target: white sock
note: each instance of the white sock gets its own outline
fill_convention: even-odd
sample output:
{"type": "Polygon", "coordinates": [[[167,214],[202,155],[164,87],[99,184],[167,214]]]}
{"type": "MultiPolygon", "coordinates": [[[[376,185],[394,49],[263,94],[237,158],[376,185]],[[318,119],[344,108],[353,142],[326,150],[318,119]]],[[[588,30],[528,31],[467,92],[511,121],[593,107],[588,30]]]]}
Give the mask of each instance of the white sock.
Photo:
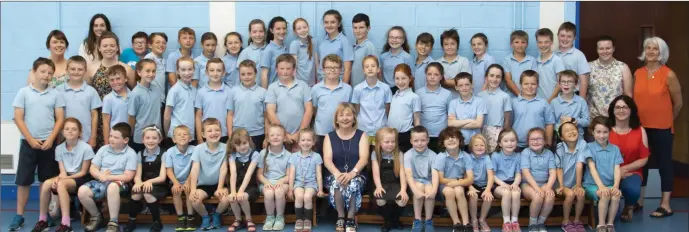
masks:
{"type": "Polygon", "coordinates": [[[544,224],[547,218],[545,217],[539,216],[538,219],[538,224],[544,224]]]}
{"type": "Polygon", "coordinates": [[[518,222],[518,217],[516,216],[512,216],[511,219],[512,222],[518,222]]]}
{"type": "Polygon", "coordinates": [[[536,218],[529,218],[529,225],[535,225],[537,224],[537,220],[539,219],[536,218]]]}
{"type": "Polygon", "coordinates": [[[510,223],[511,221],[510,222],[510,217],[508,216],[503,216],[504,223],[510,223]]]}

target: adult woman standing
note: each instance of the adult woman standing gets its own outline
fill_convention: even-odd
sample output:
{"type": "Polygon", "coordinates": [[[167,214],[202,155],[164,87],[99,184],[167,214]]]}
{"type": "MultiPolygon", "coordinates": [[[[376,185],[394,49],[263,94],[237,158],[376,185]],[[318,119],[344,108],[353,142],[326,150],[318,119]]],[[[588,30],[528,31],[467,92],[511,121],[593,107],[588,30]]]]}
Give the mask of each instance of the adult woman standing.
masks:
{"type": "Polygon", "coordinates": [[[369,159],[369,145],[366,133],[357,129],[357,123],[355,107],[349,103],[341,103],[338,107],[335,113],[334,122],[335,130],[327,134],[324,140],[323,149],[324,164],[331,174],[326,177],[326,185],[329,189],[330,195],[329,203],[336,208],[338,215],[338,219],[336,225],[336,231],[345,231],[345,209],[347,210],[346,221],[346,225],[347,231],[356,230],[356,225],[354,221],[355,212],[361,207],[362,193],[363,189],[366,185],[366,177],[360,174],[367,164],[369,159]]]}
{"type": "Polygon", "coordinates": [[[591,69],[587,98],[587,102],[589,107],[589,116],[591,120],[596,117],[601,116],[608,117],[608,107],[613,99],[623,94],[632,97],[633,83],[631,72],[629,67],[624,63],[614,58],[613,53],[615,52],[614,41],[612,37],[604,35],[599,38],[597,42],[597,49],[598,59],[588,63],[591,69]]]}
{"type": "MultiPolygon", "coordinates": [[[[49,34],[46,40],[46,47],[50,52],[50,56],[48,57],[55,65],[55,71],[49,83],[49,87],[53,88],[63,83],[67,80],[68,76],[66,72],[67,65],[67,61],[64,56],[69,44],[68,40],[63,32],[59,30],[52,30],[49,34]]],[[[33,71],[30,70],[28,76],[27,81],[27,85],[31,84],[34,78],[33,71]]]]}
{"type": "Polygon", "coordinates": [[[647,135],[639,120],[638,109],[632,98],[625,95],[620,95],[611,101],[607,113],[609,116],[607,123],[612,129],[609,136],[609,142],[619,147],[623,157],[623,163],[620,168],[620,172],[622,179],[619,186],[625,201],[625,206],[621,217],[623,221],[631,221],[633,212],[638,206],[637,202],[642,194],[641,184],[645,176],[642,179],[642,168],[647,164],[649,153],[647,135]]]}
{"type": "Polygon", "coordinates": [[[94,15],[90,20],[88,36],[84,40],[79,49],[78,54],[83,57],[87,60],[87,67],[91,65],[92,62],[99,61],[103,58],[97,55],[99,37],[105,32],[111,32],[112,30],[111,25],[108,18],[103,14],[99,13],[94,15]]]}
{"type": "MultiPolygon", "coordinates": [[[[635,102],[639,108],[639,117],[642,125],[646,128],[651,156],[651,163],[658,167],[661,179],[661,189],[662,193],[660,205],[651,215],[651,217],[667,217],[673,214],[670,208],[670,200],[674,178],[672,158],[673,136],[673,122],[679,115],[682,105],[681,87],[676,74],[666,66],[669,56],[669,49],[665,41],[658,37],[652,37],[644,40],[643,45],[644,49],[639,59],[645,62],[645,66],[637,69],[635,73],[634,98],[635,102]]],[[[643,171],[644,181],[641,185],[645,187],[648,174],[648,166],[645,166],[643,171]]],[[[642,187],[642,194],[638,205],[643,206],[643,193],[646,188],[642,187]]]]}

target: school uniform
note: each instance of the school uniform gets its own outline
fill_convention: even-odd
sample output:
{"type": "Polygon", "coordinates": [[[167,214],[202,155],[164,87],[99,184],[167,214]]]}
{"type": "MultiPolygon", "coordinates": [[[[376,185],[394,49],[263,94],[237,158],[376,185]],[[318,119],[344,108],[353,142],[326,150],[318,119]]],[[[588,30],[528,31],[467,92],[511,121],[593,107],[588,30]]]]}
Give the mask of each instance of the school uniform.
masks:
{"type": "Polygon", "coordinates": [[[252,139],[255,146],[260,147],[264,139],[264,124],[265,102],[265,96],[266,90],[256,84],[248,88],[240,83],[230,89],[231,93],[227,105],[227,110],[233,112],[233,130],[240,128],[245,128],[252,139]]]}
{"type": "MultiPolygon", "coordinates": [[[[478,196],[481,196],[482,193],[487,190],[488,176],[488,170],[494,170],[493,164],[491,159],[489,155],[485,154],[480,156],[481,157],[477,157],[473,154],[470,154],[469,156],[471,160],[473,168],[474,180],[472,186],[478,190],[478,196]]],[[[493,189],[488,189],[488,191],[491,191],[497,186],[495,185],[492,186],[493,189]]]]}
{"type": "Polygon", "coordinates": [[[170,147],[164,154],[165,164],[165,168],[172,168],[176,179],[177,179],[180,184],[184,184],[188,179],[192,166],[192,162],[191,158],[196,147],[192,145],[188,145],[185,152],[181,152],[177,146],[170,147]]]}
{"type": "Polygon", "coordinates": [[[202,87],[207,85],[210,80],[209,76],[207,74],[206,69],[207,63],[211,59],[202,54],[194,58],[194,67],[195,65],[194,75],[192,79],[198,81],[198,83],[197,87],[202,87]]]}
{"type": "MultiPolygon", "coordinates": [[[[536,61],[534,57],[527,54],[520,62],[514,56],[513,52],[508,56],[506,56],[503,60],[502,66],[506,76],[506,73],[510,73],[513,82],[519,90],[521,90],[520,79],[522,72],[526,70],[530,70],[533,68],[536,61]]],[[[501,88],[510,95],[511,98],[518,97],[506,88],[506,84],[505,86],[504,82],[501,84],[501,88]]]]}
{"type": "MultiPolygon", "coordinates": [[[[95,155],[92,148],[89,144],[82,140],[78,140],[76,145],[70,150],[67,149],[66,142],[64,142],[56,147],[55,152],[55,161],[62,162],[65,170],[68,176],[73,175],[80,172],[84,167],[82,167],[83,161],[89,160],[93,159],[95,155]]],[[[92,178],[87,170],[87,174],[81,177],[73,179],[78,187],[93,179],[92,178]]],[[[52,191],[56,194],[57,194],[57,191],[52,191]]]]}
{"type": "Polygon", "coordinates": [[[414,73],[414,90],[417,91],[420,89],[424,88],[426,85],[426,68],[428,64],[434,61],[434,59],[429,55],[419,64],[415,64],[414,73]]]}
{"type": "MultiPolygon", "coordinates": [[[[270,41],[268,45],[265,47],[263,55],[261,57],[261,65],[256,67],[260,67],[259,72],[256,74],[261,77],[262,69],[266,67],[269,71],[267,78],[268,82],[267,85],[269,85],[276,81],[277,81],[277,57],[288,52],[284,44],[284,40],[282,45],[279,45],[273,41],[270,41]]],[[[256,82],[262,85],[262,82],[256,82]]]]}
{"type": "MultiPolygon", "coordinates": [[[[164,158],[160,146],[152,153],[150,153],[146,150],[141,151],[137,156],[137,160],[138,164],[142,165],[142,169],[141,180],[142,182],[159,177],[162,164],[164,158]]],[[[160,183],[154,184],[153,183],[151,192],[147,193],[155,197],[158,201],[164,199],[169,193],[169,187],[167,182],[160,183]]]]}
{"type": "Polygon", "coordinates": [[[577,142],[574,152],[570,153],[568,147],[565,142],[562,142],[557,145],[555,162],[557,168],[563,169],[563,187],[572,188],[576,185],[576,167],[577,163],[581,163],[585,164],[587,158],[591,158],[591,153],[588,148],[587,143],[580,137],[577,142]]]}
{"type": "MultiPolygon", "coordinates": [[[[609,187],[613,187],[615,178],[614,173],[615,165],[622,165],[624,161],[621,153],[619,147],[609,142],[604,149],[601,145],[594,141],[586,145],[591,153],[591,159],[594,161],[598,174],[603,185],[609,187]]],[[[583,186],[585,190],[587,198],[597,201],[598,197],[596,194],[598,187],[593,178],[590,169],[587,168],[584,177],[583,186]]]]}
{"type": "MultiPolygon", "coordinates": [[[[260,154],[257,167],[263,169],[263,173],[259,173],[262,175],[272,184],[275,184],[281,179],[288,176],[289,162],[290,158],[293,154],[291,153],[283,147],[280,153],[274,153],[268,149],[263,149],[260,154]]],[[[260,184],[259,189],[263,189],[263,184],[260,184]]]]}
{"type": "Polygon", "coordinates": [[[366,56],[373,55],[375,56],[377,54],[375,46],[367,37],[362,43],[353,45],[353,55],[351,76],[350,80],[351,86],[356,86],[360,83],[364,82],[366,78],[364,73],[363,64],[363,60],[366,56]]]}
{"type": "Polygon", "coordinates": [[[447,127],[447,121],[449,104],[452,99],[452,93],[448,90],[439,86],[438,85],[437,89],[432,91],[425,87],[417,91],[416,93],[419,97],[421,102],[421,125],[425,127],[428,131],[429,137],[430,137],[428,146],[432,150],[438,152],[439,150],[439,139],[438,137],[441,131],[447,127]]]}
{"type": "MultiPolygon", "coordinates": [[[[374,196],[374,191],[370,191],[371,199],[379,199],[389,201],[393,201],[398,200],[397,195],[401,190],[400,178],[406,178],[400,175],[396,176],[394,172],[394,165],[396,161],[392,154],[383,154],[379,162],[375,150],[371,154],[371,162],[378,162],[379,168],[379,173],[381,185],[386,193],[382,193],[382,198],[378,198],[374,196]]],[[[405,168],[400,165],[400,169],[405,168]]],[[[409,193],[408,189],[404,190],[409,193]]],[[[402,157],[398,157],[398,159],[402,159],[402,157]]],[[[375,184],[374,187],[375,190],[375,184]]]]}
{"type": "Polygon", "coordinates": [[[261,81],[261,73],[260,71],[262,66],[261,65],[262,56],[264,52],[264,50],[268,43],[264,43],[263,46],[259,47],[254,43],[250,43],[246,48],[242,49],[237,59],[237,68],[239,68],[239,64],[243,61],[249,59],[247,60],[252,60],[256,64],[257,72],[255,76],[256,76],[256,83],[260,85],[261,81]]]}
{"type": "MultiPolygon", "coordinates": [[[[131,171],[135,172],[137,168],[137,154],[131,147],[126,146],[120,151],[115,151],[111,145],[105,145],[100,148],[92,160],[92,165],[98,166],[101,173],[108,170],[112,173],[109,175],[122,175],[126,171],[131,171]]],[[[92,191],[94,200],[99,200],[104,199],[107,195],[107,189],[111,182],[119,185],[119,192],[120,196],[127,196],[131,187],[131,183],[122,181],[108,181],[102,182],[98,180],[91,180],[83,185],[87,187],[92,191]]]]}
{"type": "Polygon", "coordinates": [[[54,88],[63,95],[63,99],[68,99],[70,104],[65,104],[65,118],[73,117],[79,120],[82,125],[82,140],[88,141],[91,137],[94,128],[91,128],[92,123],[91,110],[95,110],[102,107],[102,102],[98,94],[95,89],[83,81],[80,87],[76,89],[72,87],[66,82],[54,88]]]}
{"type": "Polygon", "coordinates": [[[208,196],[212,196],[217,189],[219,180],[219,174],[222,166],[228,164],[225,162],[226,152],[226,144],[221,142],[214,152],[210,150],[207,143],[202,143],[195,147],[190,160],[199,164],[199,169],[197,177],[196,189],[199,189],[205,192],[208,196]]]}
{"type": "Polygon", "coordinates": [[[491,159],[495,173],[494,177],[504,182],[509,185],[513,184],[517,174],[521,174],[521,154],[515,151],[511,155],[507,155],[502,151],[497,151],[491,154],[491,159]]]}
{"type": "Polygon", "coordinates": [[[383,81],[387,84],[392,88],[396,88],[394,75],[394,71],[397,65],[402,64],[407,64],[411,69],[413,74],[414,72],[415,64],[412,56],[406,51],[400,48],[399,52],[397,54],[393,54],[392,51],[388,51],[381,54],[379,58],[383,76],[383,81]]]}
{"type": "Polygon", "coordinates": [[[495,58],[488,54],[489,53],[484,53],[483,57],[479,60],[474,54],[474,56],[470,64],[471,68],[473,88],[473,93],[477,93],[481,92],[486,81],[486,76],[487,68],[491,65],[496,63],[495,58]]]}
{"type": "Polygon", "coordinates": [[[316,57],[318,53],[316,45],[313,38],[311,40],[306,42],[301,40],[302,39],[297,39],[291,42],[289,48],[289,54],[296,55],[297,60],[296,75],[295,74],[296,79],[300,80],[312,86],[316,83],[316,72],[315,65],[316,57]],[[311,43],[312,49],[312,53],[309,55],[308,50],[309,43],[311,43]]]}
{"type": "Polygon", "coordinates": [[[131,92],[129,96],[128,111],[129,116],[134,116],[136,119],[136,125],[132,125],[135,131],[130,139],[130,146],[137,152],[145,149],[143,142],[143,129],[153,123],[157,128],[161,128],[161,103],[164,102],[164,96],[161,92],[159,87],[152,83],[147,88],[139,83],[136,86],[131,92]]]}
{"type": "Polygon", "coordinates": [[[302,119],[303,119],[305,111],[305,103],[312,101],[310,87],[303,81],[292,79],[292,86],[288,86],[279,80],[274,83],[270,84],[266,93],[265,102],[267,104],[276,104],[276,115],[288,134],[293,134],[299,131],[302,119]]]}
{"type": "Polygon", "coordinates": [[[494,150],[498,144],[498,136],[500,132],[503,129],[505,120],[505,112],[512,112],[512,106],[509,95],[502,90],[498,88],[493,91],[485,90],[478,93],[477,96],[481,98],[485,104],[487,112],[484,118],[484,123],[482,128],[482,132],[486,137],[490,152],[494,150]]]}
{"type": "MultiPolygon", "coordinates": [[[[249,202],[251,203],[255,202],[259,195],[258,182],[255,173],[247,173],[249,167],[251,163],[258,163],[262,161],[259,158],[259,153],[252,150],[246,154],[242,154],[238,152],[233,153],[229,158],[229,162],[235,162],[236,168],[236,185],[237,191],[238,191],[244,180],[247,174],[251,176],[248,184],[245,190],[249,197],[249,202]]],[[[228,179],[228,187],[229,185],[229,177],[228,179]]]]}
{"type": "Polygon", "coordinates": [[[170,126],[166,136],[169,138],[174,138],[174,129],[181,125],[186,125],[189,129],[189,133],[192,140],[195,140],[195,121],[194,106],[197,95],[197,88],[180,80],[170,89],[166,99],[166,106],[172,108],[170,126]]]}
{"type": "Polygon", "coordinates": [[[124,88],[127,92],[127,97],[121,96],[114,91],[109,93],[103,97],[102,106],[102,113],[110,115],[110,125],[111,127],[121,122],[128,123],[128,104],[130,97],[130,92],[129,88],[124,88]]]}
{"type": "Polygon", "coordinates": [[[358,113],[358,128],[366,132],[368,136],[375,136],[376,131],[385,126],[387,122],[386,108],[386,104],[391,103],[392,97],[391,91],[388,85],[380,81],[376,80],[375,86],[371,88],[367,82],[362,82],[354,88],[352,95],[352,104],[360,104],[360,110],[358,113]]]}
{"type": "MultiPolygon", "coordinates": [[[[335,54],[341,58],[343,62],[353,61],[354,57],[352,44],[344,34],[340,32],[334,39],[331,39],[326,32],[324,36],[319,42],[318,47],[318,52],[320,60],[319,64],[323,64],[325,56],[331,54],[335,54]]],[[[324,79],[324,74],[322,66],[318,67],[319,81],[324,79]]],[[[342,79],[344,74],[344,67],[340,74],[340,79],[342,79]]]]}
{"type": "Polygon", "coordinates": [[[545,129],[545,125],[552,125],[556,123],[554,116],[552,107],[544,99],[537,97],[530,100],[525,99],[521,95],[512,99],[513,119],[512,127],[516,131],[518,138],[518,146],[523,148],[527,146],[527,137],[528,131],[532,128],[537,127],[545,129]]]}
{"type": "Polygon", "coordinates": [[[296,152],[298,153],[293,153],[288,161],[289,164],[295,168],[295,173],[294,188],[303,188],[305,189],[310,188],[314,190],[314,192],[318,192],[317,173],[317,167],[323,164],[323,159],[322,161],[321,155],[315,152],[311,152],[305,156],[302,152],[296,152]]]}
{"type": "Polygon", "coordinates": [[[457,54],[455,60],[451,61],[446,60],[444,55],[437,59],[436,62],[439,62],[443,66],[444,70],[444,80],[453,80],[456,76],[458,74],[462,72],[466,72],[471,74],[471,69],[470,64],[468,59],[464,57],[457,54]]]}
{"type": "Polygon", "coordinates": [[[405,151],[412,148],[410,140],[411,138],[411,130],[414,126],[414,113],[421,112],[421,101],[419,96],[413,92],[411,88],[408,88],[402,91],[398,90],[392,98],[387,126],[397,129],[399,134],[398,138],[400,150],[405,151]]]}
{"type": "MultiPolygon", "coordinates": [[[[460,150],[457,157],[453,157],[445,151],[442,152],[437,155],[433,165],[433,169],[443,174],[443,177],[447,179],[461,179],[465,178],[466,171],[473,170],[474,168],[471,160],[468,154],[460,150]]],[[[438,190],[438,191],[442,191],[445,186],[444,184],[440,184],[438,190]]],[[[445,200],[443,194],[440,194],[439,200],[445,200]]]]}
{"type": "MultiPolygon", "coordinates": [[[[590,73],[591,69],[585,56],[583,52],[578,49],[574,47],[572,47],[563,53],[560,49],[556,49],[553,53],[559,57],[560,57],[563,63],[565,69],[575,71],[577,75],[586,75],[590,73]]],[[[576,89],[581,89],[578,85],[576,89]]]]}
{"type": "MultiPolygon", "coordinates": [[[[23,119],[31,137],[39,141],[45,141],[51,134],[55,126],[55,109],[65,107],[65,103],[62,94],[52,88],[48,87],[42,92],[34,88],[33,84],[20,88],[11,106],[24,110],[23,119]]],[[[31,185],[34,181],[34,171],[38,168],[38,180],[42,182],[59,174],[58,164],[55,160],[55,151],[56,141],[53,142],[53,146],[47,150],[35,149],[31,147],[23,135],[20,135],[21,140],[15,184],[19,186],[26,186],[31,185]]]]}
{"type": "MultiPolygon", "coordinates": [[[[221,142],[226,142],[228,134],[226,122],[227,114],[227,107],[231,94],[230,87],[222,83],[218,89],[213,89],[206,85],[198,89],[197,96],[194,102],[194,108],[202,110],[202,115],[201,120],[204,120],[208,118],[215,118],[221,123],[221,142]]],[[[200,143],[203,141],[197,141],[200,143]]]]}
{"type": "Polygon", "coordinates": [[[436,159],[436,153],[428,148],[422,152],[415,151],[417,149],[411,149],[404,154],[404,167],[411,169],[412,175],[415,181],[419,182],[425,185],[429,185],[432,184],[432,171],[434,163],[436,159]]]}
{"type": "Polygon", "coordinates": [[[238,56],[233,56],[228,53],[220,59],[224,62],[226,74],[223,78],[223,82],[231,88],[237,85],[241,84],[241,82],[239,78],[239,70],[237,67],[238,56]]]}
{"type": "MultiPolygon", "coordinates": [[[[476,119],[478,116],[487,114],[486,106],[482,98],[472,95],[468,101],[464,101],[461,97],[451,100],[449,106],[448,114],[454,116],[456,120],[476,119]]],[[[480,134],[481,130],[480,128],[472,129],[461,128],[460,130],[464,138],[464,144],[469,144],[471,137],[476,134],[480,134]]],[[[485,116],[484,119],[485,122],[485,116]]]]}
{"type": "MultiPolygon", "coordinates": [[[[520,168],[529,170],[535,182],[540,186],[547,183],[549,178],[549,170],[556,168],[555,156],[549,149],[543,148],[542,152],[543,153],[539,154],[529,148],[526,148],[521,153],[520,168]]],[[[526,178],[522,178],[522,184],[528,184],[526,178]]]]}
{"type": "MultiPolygon", "coordinates": [[[[170,88],[170,83],[168,83],[167,78],[166,72],[176,73],[176,62],[178,58],[170,62],[170,59],[166,60],[161,55],[160,57],[151,52],[147,54],[144,58],[146,59],[150,59],[154,61],[156,65],[156,75],[154,81],[151,82],[152,86],[154,84],[159,88],[157,88],[164,97],[166,93],[170,88]],[[171,68],[167,66],[175,66],[174,67],[173,71],[167,71],[171,68]],[[169,64],[174,63],[173,65],[169,64]]],[[[173,55],[171,54],[168,58],[173,55]]],[[[181,52],[180,55],[181,57],[181,52]]]]}
{"type": "Polygon", "coordinates": [[[537,97],[546,99],[550,98],[554,90],[558,85],[558,81],[557,74],[565,69],[564,65],[560,57],[554,54],[551,54],[551,57],[544,61],[543,61],[540,53],[537,60],[534,63],[533,70],[539,74],[539,81],[538,86],[537,97]]]}
{"type": "Polygon", "coordinates": [[[315,152],[322,154],[322,148],[325,135],[334,130],[333,118],[335,117],[335,113],[340,103],[345,103],[350,102],[352,91],[352,87],[344,82],[340,81],[334,89],[330,89],[325,86],[325,82],[322,81],[312,87],[311,91],[313,107],[316,109],[314,123],[314,132],[318,137],[314,149],[315,152]]]}
{"type": "Polygon", "coordinates": [[[583,138],[584,134],[583,128],[589,127],[590,122],[588,105],[585,99],[577,95],[573,95],[573,98],[570,100],[564,100],[561,93],[556,98],[552,100],[550,104],[554,112],[554,117],[557,122],[556,130],[559,130],[560,120],[561,116],[568,116],[573,118],[577,121],[577,126],[580,138],[583,138]]]}

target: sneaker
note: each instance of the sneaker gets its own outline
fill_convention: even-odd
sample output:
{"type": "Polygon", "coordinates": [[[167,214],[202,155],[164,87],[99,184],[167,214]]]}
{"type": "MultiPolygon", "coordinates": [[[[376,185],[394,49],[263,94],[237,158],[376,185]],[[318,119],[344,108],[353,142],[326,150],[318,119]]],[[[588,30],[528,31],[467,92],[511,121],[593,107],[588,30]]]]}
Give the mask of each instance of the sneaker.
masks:
{"type": "Polygon", "coordinates": [[[150,232],[161,232],[163,228],[163,227],[162,223],[158,221],[159,222],[153,222],[151,229],[150,227],[150,232]]]}
{"type": "Polygon", "coordinates": [[[381,227],[381,232],[389,232],[391,229],[391,223],[388,221],[384,221],[381,227]]]}
{"type": "Polygon", "coordinates": [[[516,222],[512,222],[511,224],[511,228],[512,232],[521,232],[521,228],[519,227],[521,227],[519,223],[515,221],[516,222]]]}
{"type": "Polygon", "coordinates": [[[202,216],[201,230],[206,231],[212,229],[211,220],[209,216],[202,216]]]}
{"type": "MultiPolygon", "coordinates": [[[[56,222],[53,218],[55,217],[52,217],[49,213],[47,216],[47,221],[48,227],[53,227],[57,226],[57,220],[56,222]]],[[[57,218],[56,216],[55,218],[57,218]]]]}
{"type": "Polygon", "coordinates": [[[608,231],[607,227],[603,225],[598,225],[600,226],[597,226],[595,231],[598,232],[608,232],[608,231]]]}
{"type": "Polygon", "coordinates": [[[133,220],[130,218],[124,230],[124,232],[131,232],[135,231],[136,227],[136,225],[137,225],[135,220],[133,220]]]}
{"type": "Polygon", "coordinates": [[[182,216],[178,216],[177,219],[177,224],[175,230],[176,231],[185,231],[187,226],[186,223],[186,217],[182,216]]]}
{"type": "Polygon", "coordinates": [[[48,223],[45,221],[38,221],[35,225],[33,229],[32,228],[32,232],[47,232],[49,230],[48,223]]]}
{"type": "Polygon", "coordinates": [[[586,230],[584,225],[580,220],[579,222],[575,222],[573,223],[574,227],[574,231],[577,232],[586,232],[586,230]]]}
{"type": "Polygon", "coordinates": [[[303,228],[303,223],[305,222],[301,219],[297,219],[295,223],[295,227],[294,232],[302,232],[303,228]]]}
{"type": "Polygon", "coordinates": [[[187,216],[186,219],[186,231],[195,231],[196,229],[196,225],[194,223],[194,219],[196,219],[192,216],[187,216]]]}
{"type": "Polygon", "coordinates": [[[265,231],[269,231],[273,230],[273,226],[275,223],[275,216],[271,215],[267,216],[266,218],[262,229],[265,231]]]}
{"type": "Polygon", "coordinates": [[[614,225],[608,225],[606,226],[607,232],[615,232],[615,228],[614,225]]]}
{"type": "Polygon", "coordinates": [[[112,222],[112,221],[107,224],[107,228],[105,232],[119,232],[120,230],[119,231],[119,226],[117,222],[112,222]]]}
{"type": "Polygon", "coordinates": [[[455,224],[454,223],[452,232],[464,232],[464,226],[462,224],[458,223],[459,224],[455,224]]]}
{"type": "Polygon", "coordinates": [[[480,232],[479,227],[478,221],[472,221],[471,224],[473,231],[474,232],[480,232]]]}
{"type": "Polygon", "coordinates": [[[502,232],[512,232],[512,230],[511,223],[507,222],[508,223],[504,223],[502,227],[502,232]]]}
{"type": "Polygon", "coordinates": [[[410,231],[415,232],[422,232],[423,230],[423,224],[421,220],[417,219],[416,219],[413,221],[412,230],[410,231]]]}
{"type": "Polygon", "coordinates": [[[285,226],[284,217],[285,216],[276,216],[275,221],[273,225],[273,230],[279,231],[283,230],[285,226]]]}
{"type": "Polygon", "coordinates": [[[345,223],[345,232],[356,232],[357,228],[357,226],[354,220],[352,219],[347,219],[345,223]]]}
{"type": "Polygon", "coordinates": [[[540,232],[539,225],[533,224],[528,226],[528,231],[531,232],[540,232]]]}
{"type": "Polygon", "coordinates": [[[302,232],[311,232],[312,230],[312,224],[311,220],[305,219],[307,220],[303,220],[303,223],[302,232]]]}
{"type": "Polygon", "coordinates": [[[574,223],[570,222],[566,223],[561,226],[562,231],[567,232],[576,232],[575,226],[574,223]]]}
{"type": "Polygon", "coordinates": [[[215,229],[220,228],[222,227],[221,222],[221,215],[219,213],[215,212],[216,213],[212,213],[211,216],[212,220],[211,221],[211,229],[215,229]]]}
{"type": "Polygon", "coordinates": [[[424,231],[427,232],[434,232],[434,228],[432,219],[430,220],[426,220],[424,223],[424,231]]]}
{"type": "Polygon", "coordinates": [[[486,221],[484,220],[479,220],[479,225],[481,232],[491,232],[491,230],[486,221]]]}
{"type": "Polygon", "coordinates": [[[15,215],[15,216],[12,221],[12,222],[8,228],[9,231],[16,231],[20,230],[24,223],[24,217],[19,215],[15,215]]]}
{"type": "Polygon", "coordinates": [[[69,226],[62,224],[59,226],[58,226],[55,232],[73,232],[72,228],[69,226]]]}
{"type": "Polygon", "coordinates": [[[543,224],[539,224],[538,227],[539,230],[537,231],[542,232],[547,232],[547,229],[545,225],[543,224]]]}
{"type": "Polygon", "coordinates": [[[97,216],[92,216],[89,221],[84,227],[85,231],[90,232],[96,231],[101,228],[104,220],[101,214],[97,216]]]}

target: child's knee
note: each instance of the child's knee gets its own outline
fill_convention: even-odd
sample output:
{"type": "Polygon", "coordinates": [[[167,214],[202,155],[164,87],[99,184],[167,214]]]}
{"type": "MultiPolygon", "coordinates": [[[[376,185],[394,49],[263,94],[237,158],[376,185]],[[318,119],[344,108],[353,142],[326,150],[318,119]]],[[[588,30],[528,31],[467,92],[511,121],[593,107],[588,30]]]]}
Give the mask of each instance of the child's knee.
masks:
{"type": "Polygon", "coordinates": [[[400,200],[396,200],[395,203],[400,207],[405,207],[406,205],[404,201],[400,200]]]}
{"type": "Polygon", "coordinates": [[[157,198],[154,196],[150,194],[146,193],[144,194],[143,195],[143,196],[147,203],[153,203],[157,201],[157,198]]]}
{"type": "Polygon", "coordinates": [[[443,188],[442,192],[445,197],[445,198],[450,199],[454,199],[455,197],[455,192],[452,188],[446,187],[444,188],[443,188]]]}
{"type": "Polygon", "coordinates": [[[376,199],[376,205],[379,206],[383,206],[387,203],[385,202],[387,201],[378,199],[377,201],[376,199]]]}
{"type": "Polygon", "coordinates": [[[119,193],[119,185],[113,182],[111,183],[107,186],[107,192],[110,194],[115,194],[119,193]]]}
{"type": "Polygon", "coordinates": [[[546,203],[553,203],[555,200],[555,196],[547,195],[546,195],[544,199],[546,203]]]}
{"type": "Polygon", "coordinates": [[[521,197],[521,192],[513,191],[511,192],[510,192],[512,199],[520,199],[521,197]]]}
{"type": "Polygon", "coordinates": [[[93,195],[93,194],[90,188],[86,186],[82,186],[78,189],[77,196],[81,198],[92,197],[93,195]]]}
{"type": "Polygon", "coordinates": [[[315,193],[312,191],[305,191],[303,197],[305,201],[309,201],[314,198],[315,193]]]}
{"type": "Polygon", "coordinates": [[[619,193],[618,195],[612,196],[611,199],[613,201],[620,201],[621,197],[621,196],[619,193]]]}

